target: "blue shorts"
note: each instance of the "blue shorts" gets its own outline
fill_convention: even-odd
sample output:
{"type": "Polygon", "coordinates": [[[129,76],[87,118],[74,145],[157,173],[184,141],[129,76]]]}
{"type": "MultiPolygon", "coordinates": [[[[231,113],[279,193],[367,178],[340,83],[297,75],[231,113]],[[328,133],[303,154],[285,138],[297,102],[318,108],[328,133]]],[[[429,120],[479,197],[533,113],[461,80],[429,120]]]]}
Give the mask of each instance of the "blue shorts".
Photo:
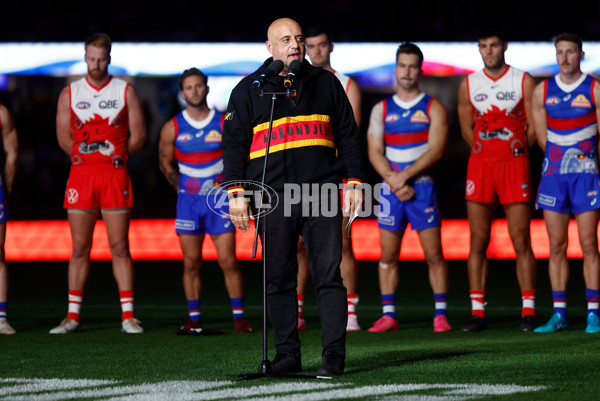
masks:
{"type": "Polygon", "coordinates": [[[208,234],[213,235],[235,231],[235,227],[231,222],[228,216],[228,205],[216,206],[216,202],[213,196],[193,195],[185,193],[179,193],[177,202],[176,233],[193,235],[202,234],[208,234]]]}
{"type": "Polygon", "coordinates": [[[579,173],[574,173],[560,174],[556,173],[551,175],[542,176],[539,187],[536,203],[536,208],[563,213],[572,213],[577,214],[600,208],[600,178],[597,174],[579,173]]]}
{"type": "Polygon", "coordinates": [[[436,200],[437,196],[435,185],[430,177],[420,177],[412,186],[416,193],[414,197],[407,201],[401,201],[387,189],[385,194],[383,188],[380,193],[380,204],[378,218],[378,224],[379,228],[391,231],[404,231],[409,222],[413,230],[420,231],[429,228],[441,225],[441,219],[436,200]],[[382,201],[388,200],[389,208],[389,215],[386,211],[382,201]]]}
{"type": "Polygon", "coordinates": [[[4,223],[8,221],[8,211],[6,207],[5,196],[4,188],[0,183],[0,223],[4,223]]]}

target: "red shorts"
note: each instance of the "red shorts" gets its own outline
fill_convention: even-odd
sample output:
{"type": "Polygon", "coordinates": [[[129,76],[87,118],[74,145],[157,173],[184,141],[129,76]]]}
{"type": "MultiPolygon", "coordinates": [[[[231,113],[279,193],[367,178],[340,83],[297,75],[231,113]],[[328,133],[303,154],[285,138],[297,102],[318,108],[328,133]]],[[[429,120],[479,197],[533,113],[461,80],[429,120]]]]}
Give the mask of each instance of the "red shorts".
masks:
{"type": "Polygon", "coordinates": [[[114,170],[109,173],[103,172],[96,174],[82,173],[71,171],[69,179],[66,187],[64,203],[64,208],[69,209],[106,209],[129,208],[133,207],[133,200],[131,183],[127,168],[122,169],[114,170]]]}
{"type": "Polygon", "coordinates": [[[531,170],[529,160],[525,157],[518,157],[513,160],[507,161],[489,161],[470,158],[468,163],[466,188],[465,195],[466,200],[487,203],[496,203],[505,204],[521,202],[529,202],[533,200],[532,189],[531,170]]]}

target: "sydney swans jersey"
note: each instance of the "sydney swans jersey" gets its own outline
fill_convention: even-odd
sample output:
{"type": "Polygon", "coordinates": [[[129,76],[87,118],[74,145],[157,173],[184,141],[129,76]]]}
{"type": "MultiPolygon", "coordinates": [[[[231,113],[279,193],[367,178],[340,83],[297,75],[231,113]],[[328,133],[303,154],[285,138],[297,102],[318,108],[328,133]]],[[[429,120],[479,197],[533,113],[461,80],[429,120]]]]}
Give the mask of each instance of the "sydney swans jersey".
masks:
{"type": "Polygon", "coordinates": [[[223,181],[222,138],[222,127],[224,114],[211,110],[207,118],[201,121],[193,120],[185,110],[173,117],[175,132],[175,157],[178,163],[180,175],[179,188],[179,193],[200,194],[206,195],[213,186],[223,181]]]}
{"type": "Polygon", "coordinates": [[[410,102],[402,102],[395,96],[382,101],[383,107],[384,131],[385,155],[394,171],[401,171],[412,164],[424,153],[428,150],[428,138],[430,122],[429,110],[433,100],[431,96],[421,93],[418,97],[410,102]]]}
{"type": "Polygon", "coordinates": [[[334,74],[338,79],[342,85],[346,94],[348,94],[351,78],[348,76],[337,71],[334,71],[334,74]]]}
{"type": "Polygon", "coordinates": [[[526,136],[526,127],[527,121],[523,97],[525,76],[524,72],[508,65],[506,72],[494,79],[481,70],[471,74],[467,78],[468,96],[473,107],[474,127],[474,134],[471,157],[488,160],[510,160],[516,156],[528,156],[528,150],[526,136]]]}
{"type": "Polygon", "coordinates": [[[71,161],[73,167],[82,167],[91,166],[95,169],[104,167],[109,168],[123,168],[127,160],[128,120],[126,98],[126,92],[129,84],[112,76],[107,83],[99,88],[91,85],[86,77],[68,85],[69,89],[71,113],[71,128],[74,140],[71,161]]]}
{"type": "Polygon", "coordinates": [[[543,175],[578,173],[598,174],[597,155],[597,134],[598,130],[596,108],[596,100],[593,93],[594,85],[599,85],[598,81],[584,73],[577,82],[569,85],[562,83],[558,75],[544,82],[544,100],[546,112],[547,132],[547,142],[543,170],[543,175]]]}

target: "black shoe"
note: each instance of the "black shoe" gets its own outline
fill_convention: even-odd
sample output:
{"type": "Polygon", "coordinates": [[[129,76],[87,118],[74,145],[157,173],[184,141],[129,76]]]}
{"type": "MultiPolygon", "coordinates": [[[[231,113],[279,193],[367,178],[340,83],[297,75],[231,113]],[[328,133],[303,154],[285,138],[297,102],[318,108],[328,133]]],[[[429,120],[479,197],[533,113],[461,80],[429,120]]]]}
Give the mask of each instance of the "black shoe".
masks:
{"type": "Polygon", "coordinates": [[[297,373],[301,371],[302,367],[301,362],[301,355],[289,354],[277,352],[271,364],[272,373],[276,375],[279,374],[297,373]]]}
{"type": "Polygon", "coordinates": [[[486,329],[486,323],[484,318],[481,318],[477,316],[471,316],[471,317],[467,322],[466,324],[462,326],[461,330],[464,332],[477,332],[486,329]]]}
{"type": "Polygon", "coordinates": [[[344,371],[345,361],[345,355],[329,350],[323,351],[322,359],[322,363],[321,367],[317,371],[317,376],[326,376],[324,377],[338,376],[342,375],[344,371]]]}
{"type": "Polygon", "coordinates": [[[529,332],[534,330],[537,326],[537,320],[535,316],[529,315],[527,315],[522,317],[520,327],[519,325],[519,330],[522,332],[529,332]]]}

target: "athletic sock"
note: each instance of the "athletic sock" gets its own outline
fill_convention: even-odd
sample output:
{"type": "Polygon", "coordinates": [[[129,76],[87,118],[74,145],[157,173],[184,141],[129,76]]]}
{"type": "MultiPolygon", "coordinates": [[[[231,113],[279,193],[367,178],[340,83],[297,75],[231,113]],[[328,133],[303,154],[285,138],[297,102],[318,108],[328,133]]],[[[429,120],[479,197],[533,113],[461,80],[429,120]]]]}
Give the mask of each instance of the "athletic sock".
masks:
{"type": "Polygon", "coordinates": [[[447,305],[448,293],[446,292],[444,293],[434,293],[435,310],[434,314],[434,318],[440,315],[446,316],[447,314],[447,305]]]}
{"type": "Polygon", "coordinates": [[[552,291],[554,314],[559,313],[562,318],[566,318],[567,298],[567,290],[563,291],[552,291]]]}
{"type": "Polygon", "coordinates": [[[0,302],[0,318],[7,318],[7,302],[0,302]]]}
{"type": "Polygon", "coordinates": [[[381,296],[383,312],[383,316],[388,316],[394,319],[396,319],[395,307],[395,294],[382,294],[381,296]]]}
{"type": "Polygon", "coordinates": [[[190,320],[199,322],[202,320],[201,315],[202,310],[201,307],[201,302],[198,298],[193,300],[187,300],[188,311],[190,320]]]}
{"type": "Polygon", "coordinates": [[[297,294],[298,308],[298,318],[301,319],[303,318],[303,309],[304,299],[304,295],[303,293],[299,293],[297,294]]]}
{"type": "Polygon", "coordinates": [[[124,291],[119,291],[120,299],[122,310],[122,321],[134,318],[134,303],[133,290],[128,290],[124,291]]]}
{"type": "Polygon", "coordinates": [[[587,312],[599,316],[599,306],[600,294],[600,290],[596,290],[587,288],[585,292],[588,308],[587,312]]]}
{"type": "Polygon", "coordinates": [[[75,321],[79,323],[80,321],[80,312],[83,296],[83,290],[68,290],[68,309],[67,318],[75,321]]]}
{"type": "Polygon", "coordinates": [[[485,290],[471,290],[470,295],[472,306],[472,315],[477,317],[484,318],[485,316],[485,304],[486,306],[485,297],[485,290]]]}
{"type": "Polygon", "coordinates": [[[355,293],[350,293],[346,295],[348,296],[347,297],[348,315],[356,315],[356,306],[359,302],[359,298],[357,294],[355,293]]]}
{"type": "Polygon", "coordinates": [[[243,297],[238,297],[240,298],[230,298],[231,307],[232,307],[233,320],[239,319],[243,319],[245,318],[244,313],[244,304],[243,297]]]}
{"type": "Polygon", "coordinates": [[[527,290],[521,290],[522,300],[522,317],[529,315],[530,316],[535,316],[536,314],[535,307],[536,289],[531,289],[527,290]]]}

